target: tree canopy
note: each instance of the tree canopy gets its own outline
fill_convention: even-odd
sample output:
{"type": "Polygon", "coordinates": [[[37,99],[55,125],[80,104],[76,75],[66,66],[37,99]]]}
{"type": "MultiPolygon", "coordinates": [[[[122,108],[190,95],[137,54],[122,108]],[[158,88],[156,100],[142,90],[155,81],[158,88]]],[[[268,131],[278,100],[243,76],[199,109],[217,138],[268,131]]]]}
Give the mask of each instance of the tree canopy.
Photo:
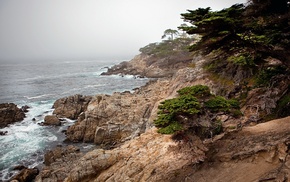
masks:
{"type": "Polygon", "coordinates": [[[185,31],[189,34],[198,34],[202,35],[202,39],[196,44],[190,47],[190,51],[197,50],[203,50],[207,52],[210,52],[214,50],[221,49],[228,51],[231,55],[236,52],[240,54],[246,53],[255,59],[257,55],[262,56],[269,56],[278,58],[283,62],[289,65],[289,55],[288,50],[290,46],[289,37],[290,39],[289,18],[289,8],[287,0],[266,0],[262,1],[258,0],[250,0],[247,6],[241,4],[237,4],[219,11],[213,11],[209,8],[201,8],[194,10],[190,10],[186,13],[181,14],[184,21],[191,23],[192,26],[181,26],[180,29],[185,31]]]}
{"type": "Polygon", "coordinates": [[[174,39],[174,36],[179,34],[180,33],[176,30],[170,29],[168,29],[164,31],[164,36],[163,34],[162,39],[167,38],[165,37],[169,36],[169,39],[172,40],[174,39]]]}

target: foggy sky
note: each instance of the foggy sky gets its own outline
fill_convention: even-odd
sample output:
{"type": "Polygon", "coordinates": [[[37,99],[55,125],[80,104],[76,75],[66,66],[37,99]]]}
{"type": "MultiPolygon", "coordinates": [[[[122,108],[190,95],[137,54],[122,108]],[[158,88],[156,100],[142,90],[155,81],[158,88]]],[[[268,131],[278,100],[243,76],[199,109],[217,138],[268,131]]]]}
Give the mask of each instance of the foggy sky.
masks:
{"type": "Polygon", "coordinates": [[[0,0],[0,61],[29,60],[81,60],[104,59],[130,59],[138,53],[139,48],[153,42],[159,42],[164,31],[169,28],[176,29],[179,25],[183,23],[180,16],[181,13],[185,13],[187,9],[195,9],[201,7],[210,7],[214,10],[219,10],[230,6],[236,3],[245,3],[247,0],[143,0],[0,0]]]}

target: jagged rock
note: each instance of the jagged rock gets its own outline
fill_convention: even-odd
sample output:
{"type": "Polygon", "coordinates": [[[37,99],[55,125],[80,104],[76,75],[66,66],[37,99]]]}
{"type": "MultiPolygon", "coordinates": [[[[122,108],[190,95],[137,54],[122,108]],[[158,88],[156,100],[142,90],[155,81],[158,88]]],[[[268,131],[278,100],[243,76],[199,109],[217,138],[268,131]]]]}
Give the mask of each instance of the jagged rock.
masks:
{"type": "Polygon", "coordinates": [[[82,151],[81,153],[78,147],[73,146],[69,145],[71,146],[63,147],[57,147],[53,150],[47,152],[44,157],[44,163],[47,164],[41,171],[39,175],[35,178],[35,182],[51,182],[64,181],[64,180],[67,176],[69,171],[71,171],[73,167],[76,163],[78,159],[80,159],[83,155],[82,151]]]}
{"type": "Polygon", "coordinates": [[[16,104],[10,103],[2,103],[4,104],[0,104],[0,128],[3,128],[15,122],[21,121],[25,118],[25,114],[22,109],[19,109],[16,104]]]}
{"type": "Polygon", "coordinates": [[[258,88],[251,90],[248,94],[247,100],[245,105],[242,109],[244,114],[248,119],[247,122],[257,122],[264,116],[271,114],[277,106],[277,101],[282,98],[288,89],[290,82],[290,78],[286,77],[281,77],[278,82],[272,83],[273,87],[262,88],[258,88]]]}
{"type": "Polygon", "coordinates": [[[91,96],[84,96],[77,94],[78,95],[71,96],[64,98],[59,99],[54,102],[53,108],[55,109],[53,112],[53,114],[57,115],[59,117],[65,117],[71,119],[77,119],[78,115],[82,112],[86,110],[88,104],[92,98],[91,96]]]}
{"type": "Polygon", "coordinates": [[[96,149],[88,153],[81,158],[74,161],[66,163],[64,162],[61,168],[55,168],[54,163],[48,168],[41,172],[37,178],[36,182],[47,181],[64,181],[69,182],[92,181],[124,181],[128,180],[133,181],[153,181],[166,179],[169,174],[174,176],[174,171],[187,165],[193,163],[197,163],[205,160],[205,151],[207,150],[198,138],[194,138],[193,143],[185,143],[179,144],[171,140],[170,136],[158,134],[155,129],[147,132],[117,148],[110,150],[96,149]],[[64,173],[66,174],[66,178],[64,180],[61,178],[57,178],[64,173]],[[190,145],[195,145],[194,149],[189,148],[190,145]]]}
{"type": "Polygon", "coordinates": [[[19,172],[16,176],[12,177],[11,181],[25,182],[29,182],[33,181],[36,176],[38,175],[39,171],[37,168],[31,168],[33,169],[27,168],[25,168],[21,170],[20,173],[19,172]]]}
{"type": "Polygon", "coordinates": [[[67,129],[67,140],[75,142],[93,142],[97,144],[105,144],[110,145],[122,142],[126,140],[131,139],[139,135],[152,125],[153,122],[157,115],[158,106],[160,102],[167,98],[175,97],[177,95],[176,91],[186,86],[195,85],[193,84],[211,83],[207,80],[199,81],[204,76],[201,67],[202,63],[197,63],[195,69],[189,68],[181,69],[170,79],[160,79],[156,81],[152,81],[140,89],[136,89],[134,93],[127,92],[121,93],[115,93],[112,95],[100,95],[94,96],[88,106],[86,111],[80,115],[76,123],[67,129]],[[199,74],[199,78],[195,76],[199,74]]]}
{"type": "Polygon", "coordinates": [[[127,75],[140,75],[141,77],[156,78],[168,77],[173,75],[177,69],[180,69],[186,67],[191,63],[192,59],[191,55],[186,51],[182,51],[180,52],[175,54],[170,57],[162,58],[154,56],[155,55],[140,54],[134,57],[131,61],[127,62],[121,62],[120,64],[116,65],[111,68],[109,68],[107,72],[102,73],[102,75],[110,75],[114,74],[127,75]]]}
{"type": "Polygon", "coordinates": [[[15,170],[21,170],[26,169],[28,168],[22,165],[17,165],[19,166],[16,166],[12,169],[15,170]]]}
{"type": "Polygon", "coordinates": [[[23,112],[28,112],[28,110],[30,107],[26,105],[24,106],[22,106],[21,109],[23,112]]]}
{"type": "Polygon", "coordinates": [[[107,95],[98,95],[93,98],[89,104],[86,111],[80,115],[77,122],[72,126],[68,128],[67,133],[67,137],[70,141],[77,142],[93,142],[97,144],[111,144],[125,139],[131,136],[134,132],[140,131],[139,134],[145,131],[146,125],[151,112],[152,106],[153,106],[152,101],[145,99],[144,95],[139,95],[133,94],[129,93],[115,93],[111,96],[107,95]]]}
{"type": "Polygon", "coordinates": [[[8,132],[9,131],[0,131],[0,136],[6,135],[8,132]]]}
{"type": "Polygon", "coordinates": [[[238,182],[251,181],[284,181],[290,177],[289,164],[289,147],[290,141],[289,137],[290,131],[290,117],[275,120],[249,127],[245,127],[240,131],[226,134],[220,139],[216,141],[210,142],[209,151],[207,154],[207,160],[202,164],[198,166],[194,169],[189,167],[178,171],[179,175],[173,180],[178,181],[195,181],[199,182],[206,181],[211,181],[215,178],[215,181],[234,181],[238,182]]]}
{"type": "Polygon", "coordinates": [[[48,166],[52,163],[56,161],[65,155],[67,155],[71,153],[76,153],[80,151],[81,150],[77,147],[70,145],[71,146],[63,147],[59,146],[52,150],[47,152],[46,153],[44,156],[44,164],[48,166]]]}
{"type": "Polygon", "coordinates": [[[55,115],[46,115],[44,119],[43,125],[51,125],[60,126],[61,124],[60,119],[55,115]]]}

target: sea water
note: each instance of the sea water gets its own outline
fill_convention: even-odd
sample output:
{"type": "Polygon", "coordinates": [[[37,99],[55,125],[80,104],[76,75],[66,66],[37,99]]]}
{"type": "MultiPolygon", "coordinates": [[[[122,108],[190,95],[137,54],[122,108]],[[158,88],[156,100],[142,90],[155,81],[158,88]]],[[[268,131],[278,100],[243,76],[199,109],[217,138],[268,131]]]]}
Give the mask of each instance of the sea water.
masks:
{"type": "Polygon", "coordinates": [[[61,127],[43,126],[39,125],[43,120],[46,115],[52,114],[53,111],[52,106],[55,100],[64,97],[77,94],[88,95],[94,95],[102,93],[107,94],[111,94],[114,92],[130,91],[135,88],[144,85],[148,80],[145,78],[137,78],[133,76],[121,76],[117,75],[107,76],[101,76],[101,73],[106,71],[108,67],[121,62],[119,61],[49,61],[47,62],[32,62],[10,63],[0,63],[0,103],[12,102],[16,104],[20,107],[26,105],[30,107],[25,119],[0,130],[8,133],[4,136],[0,136],[0,181],[8,180],[16,171],[11,170],[16,166],[21,165],[32,167],[39,166],[43,161],[43,156],[45,151],[52,148],[57,145],[62,145],[65,137],[62,131],[75,122],[66,118],[61,127]]]}

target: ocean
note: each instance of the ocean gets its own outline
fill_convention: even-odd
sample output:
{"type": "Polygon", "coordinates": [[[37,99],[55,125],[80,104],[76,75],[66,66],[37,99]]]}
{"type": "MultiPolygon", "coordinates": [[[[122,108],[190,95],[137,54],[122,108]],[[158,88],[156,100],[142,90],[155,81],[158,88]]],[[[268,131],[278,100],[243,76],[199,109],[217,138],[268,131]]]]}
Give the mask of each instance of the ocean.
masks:
{"type": "MultiPolygon", "coordinates": [[[[0,181],[7,181],[16,171],[11,170],[18,165],[23,165],[29,167],[41,166],[43,162],[43,154],[48,150],[57,145],[63,145],[62,141],[66,138],[62,131],[75,122],[72,120],[66,119],[65,123],[60,127],[42,126],[39,125],[43,120],[46,115],[52,114],[53,111],[52,106],[55,100],[64,97],[77,94],[87,95],[106,94],[111,94],[115,92],[132,91],[132,89],[145,85],[148,79],[144,78],[137,78],[133,76],[122,76],[116,75],[106,76],[102,76],[101,73],[106,71],[108,67],[110,67],[122,61],[59,61],[8,63],[0,63],[0,103],[15,103],[20,107],[26,105],[30,107],[25,119],[21,122],[16,123],[0,130],[9,132],[5,135],[0,137],[0,181]]],[[[83,147],[92,147],[89,144],[83,147]]]]}

